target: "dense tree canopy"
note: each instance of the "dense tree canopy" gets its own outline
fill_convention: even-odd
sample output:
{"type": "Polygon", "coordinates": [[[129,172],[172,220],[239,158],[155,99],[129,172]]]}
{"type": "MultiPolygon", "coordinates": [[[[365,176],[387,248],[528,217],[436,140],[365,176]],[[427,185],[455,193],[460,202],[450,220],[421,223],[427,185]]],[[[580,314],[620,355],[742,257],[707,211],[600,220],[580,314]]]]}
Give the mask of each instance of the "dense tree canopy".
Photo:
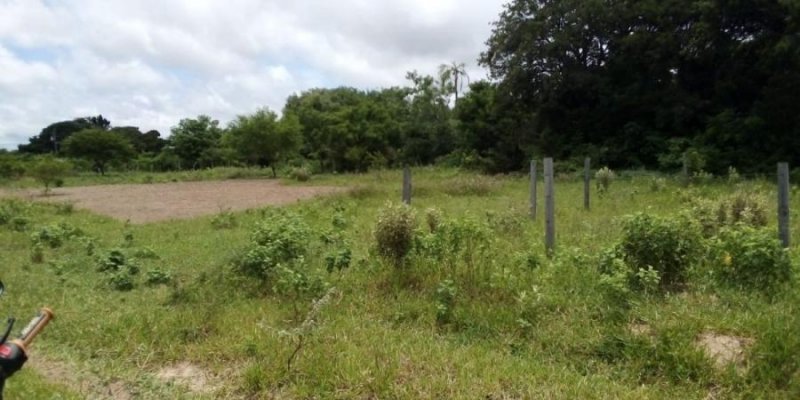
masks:
{"type": "Polygon", "coordinates": [[[658,159],[671,149],[684,152],[686,146],[695,146],[709,159],[708,168],[718,171],[734,163],[746,169],[766,168],[778,159],[800,161],[798,153],[787,150],[799,140],[800,119],[791,110],[800,100],[800,43],[797,39],[800,13],[796,2],[769,0],[747,1],[714,0],[622,1],[584,0],[539,1],[535,0],[515,0],[508,4],[497,22],[481,60],[498,82],[501,95],[524,105],[535,120],[526,142],[539,152],[564,158],[579,153],[592,154],[616,166],[658,166],[658,159]]]}
{"type": "Polygon", "coordinates": [[[64,147],[65,153],[73,157],[85,159],[91,161],[95,170],[102,175],[105,174],[108,164],[112,162],[124,162],[132,158],[135,152],[128,139],[117,133],[94,128],[81,131],[70,136],[64,143],[64,147]]]}
{"type": "Polygon", "coordinates": [[[299,148],[300,137],[299,126],[296,122],[286,119],[279,121],[277,114],[265,108],[257,111],[251,115],[241,115],[230,123],[225,141],[237,154],[241,160],[249,164],[264,167],[270,166],[276,176],[276,163],[287,158],[299,148]]]}
{"type": "Polygon", "coordinates": [[[185,168],[207,167],[222,164],[225,160],[220,150],[219,144],[223,131],[219,126],[219,122],[206,115],[201,115],[194,119],[188,118],[180,121],[177,126],[172,128],[172,134],[169,139],[169,149],[178,156],[185,168]]]}

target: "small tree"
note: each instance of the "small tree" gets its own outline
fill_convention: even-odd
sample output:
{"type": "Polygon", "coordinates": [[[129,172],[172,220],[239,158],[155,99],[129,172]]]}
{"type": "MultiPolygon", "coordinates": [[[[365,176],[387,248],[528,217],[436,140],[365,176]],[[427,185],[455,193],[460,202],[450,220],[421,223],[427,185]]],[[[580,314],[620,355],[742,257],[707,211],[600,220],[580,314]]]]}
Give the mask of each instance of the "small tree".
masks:
{"type": "Polygon", "coordinates": [[[64,142],[64,149],[68,155],[75,157],[87,159],[93,163],[93,168],[103,176],[109,163],[115,161],[124,162],[129,160],[133,157],[134,153],[133,147],[127,139],[118,133],[95,129],[89,129],[74,134],[64,142]]]}
{"type": "Polygon", "coordinates": [[[257,111],[253,115],[239,116],[231,123],[225,141],[232,147],[243,161],[263,167],[271,167],[274,176],[276,176],[275,164],[296,151],[299,145],[299,128],[290,117],[285,118],[279,122],[277,115],[268,109],[264,108],[257,111]]]}
{"type": "Polygon", "coordinates": [[[29,175],[44,185],[44,195],[48,194],[51,186],[56,185],[72,172],[73,167],[72,164],[67,161],[48,156],[41,159],[31,165],[27,172],[29,175]]]}

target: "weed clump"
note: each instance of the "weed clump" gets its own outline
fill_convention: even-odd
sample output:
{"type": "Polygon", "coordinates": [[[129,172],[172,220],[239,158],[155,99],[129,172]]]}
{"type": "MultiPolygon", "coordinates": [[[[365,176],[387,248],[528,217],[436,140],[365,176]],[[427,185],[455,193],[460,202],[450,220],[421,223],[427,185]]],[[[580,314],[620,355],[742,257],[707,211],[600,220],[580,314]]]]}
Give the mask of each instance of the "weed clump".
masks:
{"type": "Polygon", "coordinates": [[[226,229],[231,229],[237,227],[237,221],[235,215],[229,210],[223,210],[212,218],[211,222],[211,226],[215,229],[219,230],[226,229]]]}
{"type": "Polygon", "coordinates": [[[616,178],[616,174],[612,170],[607,167],[604,167],[595,172],[595,177],[597,189],[599,193],[607,193],[609,189],[611,184],[616,178]]]}
{"type": "Polygon", "coordinates": [[[414,235],[417,224],[415,211],[408,206],[403,204],[396,204],[389,202],[379,211],[378,221],[375,228],[374,235],[378,254],[390,262],[397,267],[401,266],[405,258],[412,249],[414,241],[414,235]]]}
{"type": "Polygon", "coordinates": [[[711,267],[715,275],[721,283],[744,289],[753,289],[767,291],[791,280],[793,270],[789,254],[771,232],[743,225],[732,228],[725,228],[712,240],[711,267]]]}
{"type": "Polygon", "coordinates": [[[626,218],[623,224],[622,238],[617,245],[605,253],[601,262],[601,271],[609,275],[623,276],[633,289],[651,289],[655,286],[662,289],[668,289],[683,284],[688,269],[700,254],[703,247],[702,238],[696,226],[683,218],[667,218],[640,213],[626,218]]]}
{"type": "Polygon", "coordinates": [[[488,196],[497,190],[499,185],[497,181],[489,177],[481,175],[473,175],[475,176],[464,177],[460,176],[456,178],[447,181],[443,183],[442,190],[443,192],[452,196],[488,196]]]}
{"type": "Polygon", "coordinates": [[[767,225],[767,203],[763,196],[750,192],[740,191],[731,196],[717,201],[702,199],[692,201],[691,216],[701,225],[704,236],[709,237],[716,235],[722,228],[740,225],[755,227],[763,227],[767,225]]]}

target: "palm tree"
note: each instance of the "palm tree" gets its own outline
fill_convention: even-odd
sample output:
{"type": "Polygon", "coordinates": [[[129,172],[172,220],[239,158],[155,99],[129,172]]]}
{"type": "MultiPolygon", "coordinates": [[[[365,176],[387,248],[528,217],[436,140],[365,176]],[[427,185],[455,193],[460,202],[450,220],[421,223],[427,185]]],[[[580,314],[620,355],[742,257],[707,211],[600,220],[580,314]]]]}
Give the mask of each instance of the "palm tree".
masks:
{"type": "Polygon", "coordinates": [[[454,105],[457,105],[459,96],[459,92],[463,92],[464,83],[465,79],[469,85],[469,77],[466,72],[464,63],[451,62],[450,64],[441,64],[439,67],[439,74],[443,91],[447,93],[454,93],[455,97],[455,101],[454,105]]]}

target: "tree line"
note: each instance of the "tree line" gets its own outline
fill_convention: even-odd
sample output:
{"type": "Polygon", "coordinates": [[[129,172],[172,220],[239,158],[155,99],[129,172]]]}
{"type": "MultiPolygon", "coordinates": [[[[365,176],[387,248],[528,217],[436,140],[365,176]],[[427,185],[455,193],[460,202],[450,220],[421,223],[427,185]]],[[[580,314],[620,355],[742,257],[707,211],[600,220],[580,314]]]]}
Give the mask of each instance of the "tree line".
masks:
{"type": "Polygon", "coordinates": [[[289,96],[280,115],[266,108],[237,117],[225,127],[209,116],[182,119],[165,139],[156,131],[141,132],[137,127],[114,127],[101,116],[51,123],[17,150],[21,154],[53,153],[88,160],[94,170],[103,174],[109,166],[162,170],[202,168],[224,165],[248,165],[274,168],[286,164],[302,164],[317,172],[365,171],[374,168],[440,163],[496,173],[523,170],[531,157],[552,156],[566,164],[590,155],[597,163],[617,168],[678,169],[688,153],[710,172],[721,173],[732,165],[747,173],[771,170],[778,159],[800,165],[800,115],[800,3],[788,0],[733,1],[729,0],[514,0],[505,5],[478,61],[490,71],[489,79],[470,81],[461,63],[443,64],[436,75],[408,72],[406,85],[369,91],[346,87],[313,89],[289,96]]]}

